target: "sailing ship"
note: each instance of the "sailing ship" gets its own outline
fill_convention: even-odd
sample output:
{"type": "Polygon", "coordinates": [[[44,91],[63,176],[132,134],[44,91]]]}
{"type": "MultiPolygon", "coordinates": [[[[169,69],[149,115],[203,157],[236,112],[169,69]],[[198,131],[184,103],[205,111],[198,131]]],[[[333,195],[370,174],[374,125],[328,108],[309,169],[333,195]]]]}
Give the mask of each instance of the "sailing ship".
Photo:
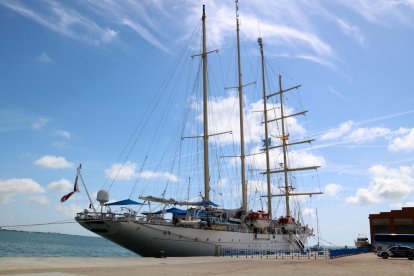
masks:
{"type": "Polygon", "coordinates": [[[283,98],[286,92],[298,89],[300,85],[286,89],[282,88],[282,79],[279,75],[279,90],[272,94],[266,94],[263,40],[259,37],[258,42],[261,55],[261,69],[263,93],[263,108],[265,137],[262,153],[266,155],[266,171],[262,174],[266,177],[267,195],[261,197],[267,198],[267,211],[262,210],[254,211],[248,209],[248,193],[245,164],[246,157],[244,140],[243,99],[243,86],[240,59],[239,17],[238,4],[236,0],[236,10],[238,73],[238,90],[240,122],[240,135],[241,185],[242,203],[240,208],[232,209],[222,208],[210,200],[209,143],[209,137],[217,134],[209,134],[208,120],[207,73],[207,59],[208,53],[206,39],[206,17],[204,5],[202,16],[202,53],[198,55],[202,58],[203,84],[203,134],[197,137],[203,140],[204,193],[199,201],[183,200],[171,198],[151,196],[139,196],[145,202],[161,204],[161,208],[157,211],[138,212],[125,206],[136,204],[143,204],[130,199],[109,203],[109,193],[105,190],[100,190],[96,196],[101,206],[97,208],[92,204],[82,212],[77,214],[75,219],[84,228],[136,253],[143,256],[216,256],[227,250],[237,250],[237,252],[246,252],[250,250],[288,251],[303,252],[309,237],[313,235],[313,229],[294,217],[290,204],[291,197],[321,194],[321,192],[295,192],[289,176],[293,172],[297,171],[317,169],[319,166],[293,167],[288,166],[288,148],[294,145],[311,142],[312,140],[289,142],[290,138],[285,126],[287,118],[304,114],[306,111],[293,114],[285,114],[283,98]],[[272,213],[272,197],[283,197],[285,204],[285,214],[275,219],[272,213]],[[272,146],[268,124],[277,121],[281,126],[280,145],[272,146]],[[267,101],[273,97],[279,97],[280,118],[269,119],[267,101]],[[283,159],[279,169],[270,169],[270,155],[275,147],[282,151],[283,159]],[[280,188],[281,194],[272,194],[272,174],[282,174],[284,181],[280,188]],[[111,212],[110,207],[121,204],[123,212],[111,212]]]}

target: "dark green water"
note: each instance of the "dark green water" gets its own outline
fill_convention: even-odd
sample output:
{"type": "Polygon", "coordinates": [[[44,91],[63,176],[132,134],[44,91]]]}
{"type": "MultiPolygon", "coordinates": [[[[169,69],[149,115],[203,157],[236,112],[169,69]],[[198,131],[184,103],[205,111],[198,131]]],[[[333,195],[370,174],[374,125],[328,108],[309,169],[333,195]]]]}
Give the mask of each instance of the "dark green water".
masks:
{"type": "Polygon", "coordinates": [[[59,257],[73,256],[80,257],[137,257],[138,255],[100,237],[93,237],[47,233],[16,231],[8,231],[2,230],[0,233],[0,257],[44,257],[48,256],[59,257]]]}

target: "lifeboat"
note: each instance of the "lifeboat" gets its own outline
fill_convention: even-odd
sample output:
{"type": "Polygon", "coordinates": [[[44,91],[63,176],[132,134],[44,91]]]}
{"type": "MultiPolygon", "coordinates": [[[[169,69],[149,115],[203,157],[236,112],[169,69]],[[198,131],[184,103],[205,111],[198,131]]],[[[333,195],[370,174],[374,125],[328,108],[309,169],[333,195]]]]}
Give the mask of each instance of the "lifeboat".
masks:
{"type": "Polygon", "coordinates": [[[200,224],[201,220],[196,218],[197,217],[193,216],[189,213],[187,213],[185,217],[185,219],[179,219],[178,222],[179,224],[184,225],[196,225],[200,224]]]}
{"type": "Polygon", "coordinates": [[[258,228],[262,228],[262,229],[270,226],[270,221],[269,214],[261,210],[260,210],[256,212],[249,212],[245,219],[247,222],[251,222],[252,223],[254,227],[258,228]]]}
{"type": "Polygon", "coordinates": [[[296,229],[297,228],[297,224],[294,218],[290,216],[283,216],[285,217],[280,217],[277,221],[277,222],[281,227],[282,225],[282,230],[284,229],[288,231],[292,231],[296,229]]]}

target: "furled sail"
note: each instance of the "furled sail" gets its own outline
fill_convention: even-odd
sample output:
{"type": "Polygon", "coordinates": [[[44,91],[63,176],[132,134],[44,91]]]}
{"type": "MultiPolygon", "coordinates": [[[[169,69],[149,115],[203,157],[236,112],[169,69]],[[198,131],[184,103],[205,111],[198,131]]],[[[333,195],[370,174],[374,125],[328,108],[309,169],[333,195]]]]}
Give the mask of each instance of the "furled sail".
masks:
{"type": "Polygon", "coordinates": [[[138,198],[149,202],[156,202],[166,204],[176,205],[187,206],[211,206],[216,207],[220,206],[218,205],[213,202],[209,200],[204,200],[196,202],[184,201],[178,201],[172,198],[168,199],[151,196],[148,196],[144,197],[142,196],[138,198]]]}

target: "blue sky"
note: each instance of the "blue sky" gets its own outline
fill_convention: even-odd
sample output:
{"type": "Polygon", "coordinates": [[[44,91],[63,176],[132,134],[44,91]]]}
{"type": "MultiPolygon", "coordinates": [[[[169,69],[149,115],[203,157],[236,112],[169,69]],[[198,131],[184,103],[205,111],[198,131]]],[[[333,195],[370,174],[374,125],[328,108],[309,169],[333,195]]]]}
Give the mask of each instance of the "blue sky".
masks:
{"type": "MultiPolygon", "coordinates": [[[[168,164],[176,148],[167,151],[173,140],[181,136],[177,132],[184,105],[195,119],[197,127],[181,134],[188,136],[201,134],[199,92],[195,93],[191,103],[185,102],[182,96],[192,94],[192,83],[179,87],[172,81],[164,85],[169,76],[184,78],[175,71],[185,65],[197,66],[199,59],[189,57],[199,51],[188,43],[195,40],[193,32],[200,25],[201,5],[206,3],[209,49],[219,49],[219,54],[210,54],[209,65],[216,72],[210,74],[212,90],[210,99],[211,121],[211,132],[232,130],[233,134],[212,138],[212,151],[236,155],[238,150],[237,112],[233,112],[236,99],[233,91],[216,88],[220,86],[235,86],[234,71],[235,14],[233,1],[14,1],[0,0],[0,97],[0,135],[1,139],[0,168],[0,210],[2,226],[68,220],[87,205],[87,198],[83,189],[62,205],[59,198],[72,189],[78,163],[83,163],[83,176],[91,194],[95,195],[100,188],[111,186],[111,198],[118,199],[127,198],[137,181],[135,196],[152,194],[160,197],[168,182],[167,195],[172,197],[176,190],[183,199],[188,196],[196,198],[200,191],[197,181],[187,183],[186,167],[194,170],[194,177],[199,176],[199,163],[188,157],[177,167],[168,164]],[[150,122],[142,134],[133,136],[138,142],[129,157],[121,154],[135,128],[148,114],[147,107],[155,107],[150,122]],[[174,87],[174,94],[157,95],[165,87],[174,87]],[[112,178],[117,171],[119,176],[112,186],[112,178]],[[154,97],[161,101],[158,105],[152,105],[154,97]],[[164,159],[164,163],[155,163],[155,159],[164,159]],[[123,169],[119,172],[121,161],[125,161],[123,169]]],[[[278,74],[282,75],[286,87],[301,84],[300,97],[294,91],[286,103],[287,112],[291,112],[302,107],[310,111],[304,119],[298,117],[289,121],[289,131],[292,136],[317,138],[310,151],[303,148],[295,149],[291,156],[292,165],[322,165],[316,175],[296,175],[306,191],[313,189],[324,191],[324,195],[301,199],[304,213],[310,216],[309,223],[315,226],[315,209],[318,213],[322,237],[336,245],[351,244],[358,233],[369,234],[368,214],[414,205],[414,103],[412,77],[414,70],[414,4],[413,0],[387,1],[260,1],[240,1],[240,11],[244,83],[258,81],[245,89],[245,106],[247,150],[251,153],[259,151],[262,132],[261,102],[257,38],[259,34],[263,37],[269,79],[276,88],[278,74]]],[[[220,194],[227,191],[237,196],[239,189],[230,176],[217,174],[218,162],[238,166],[234,159],[211,159],[213,199],[226,207],[237,206],[237,199],[225,200],[220,194]]],[[[260,209],[260,201],[252,196],[263,193],[263,178],[256,178],[264,158],[250,157],[249,162],[249,206],[260,209]]],[[[76,224],[35,227],[29,229],[77,234],[89,234],[76,224]]],[[[182,148],[199,149],[198,142],[184,140],[182,148]]],[[[284,212],[275,198],[273,211],[279,215],[284,212]]],[[[276,152],[273,162],[277,164],[280,153],[276,152]]],[[[277,193],[277,176],[273,187],[277,193]]]]}

